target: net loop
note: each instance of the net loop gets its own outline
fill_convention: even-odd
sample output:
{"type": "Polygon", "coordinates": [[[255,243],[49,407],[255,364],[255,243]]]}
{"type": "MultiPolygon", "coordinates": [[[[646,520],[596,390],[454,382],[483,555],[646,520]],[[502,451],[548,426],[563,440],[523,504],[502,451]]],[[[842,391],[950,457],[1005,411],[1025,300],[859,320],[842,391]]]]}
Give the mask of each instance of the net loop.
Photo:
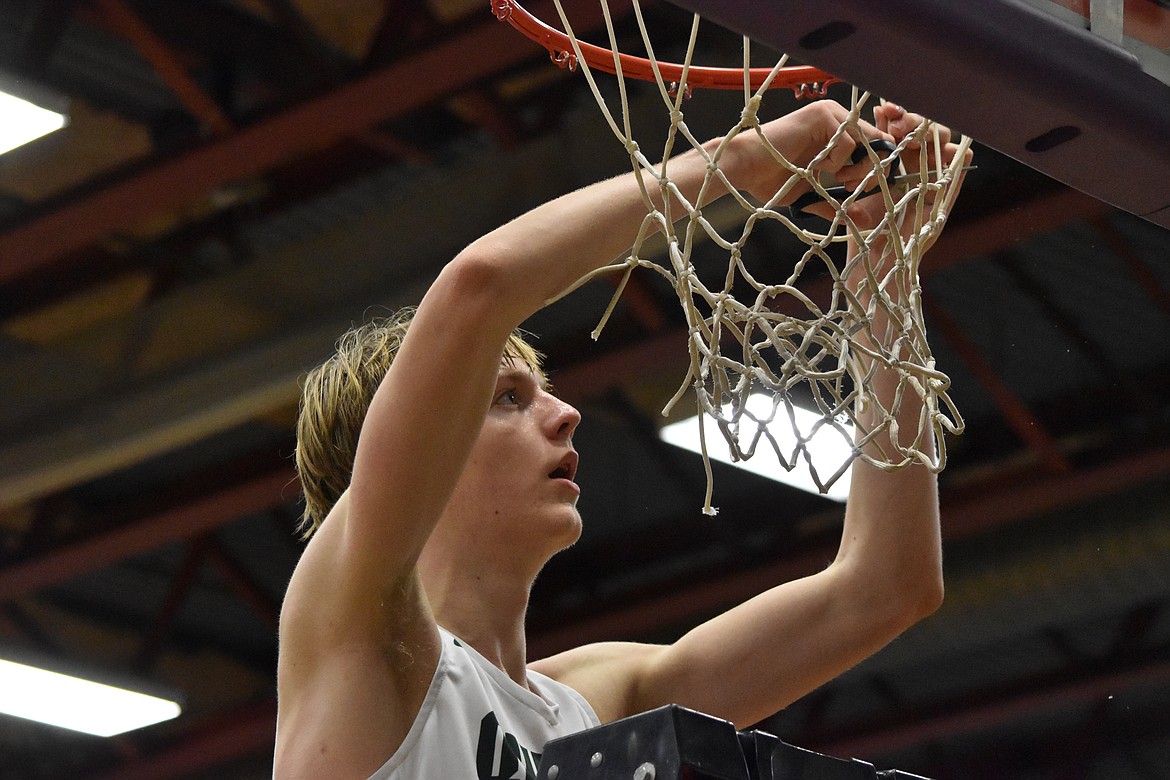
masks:
{"type": "Polygon", "coordinates": [[[818,81],[796,84],[793,88],[794,96],[798,99],[820,99],[828,96],[828,88],[835,80],[828,81],[818,81]]]}
{"type": "Polygon", "coordinates": [[[491,7],[493,14],[498,21],[510,21],[515,5],[508,0],[491,0],[491,7]]]}
{"type": "Polygon", "coordinates": [[[550,51],[550,58],[554,64],[563,69],[566,69],[571,72],[575,72],[577,68],[577,58],[571,51],[550,51]]]}

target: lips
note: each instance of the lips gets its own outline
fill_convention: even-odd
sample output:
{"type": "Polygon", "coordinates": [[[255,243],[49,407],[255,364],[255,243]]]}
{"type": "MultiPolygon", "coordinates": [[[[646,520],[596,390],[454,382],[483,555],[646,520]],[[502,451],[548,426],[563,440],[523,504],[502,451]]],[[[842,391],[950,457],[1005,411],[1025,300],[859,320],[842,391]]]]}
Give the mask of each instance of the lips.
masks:
{"type": "Polygon", "coordinates": [[[558,461],[556,465],[548,474],[550,479],[565,479],[570,481],[574,480],[577,468],[578,460],[578,454],[574,451],[569,451],[558,461]]]}

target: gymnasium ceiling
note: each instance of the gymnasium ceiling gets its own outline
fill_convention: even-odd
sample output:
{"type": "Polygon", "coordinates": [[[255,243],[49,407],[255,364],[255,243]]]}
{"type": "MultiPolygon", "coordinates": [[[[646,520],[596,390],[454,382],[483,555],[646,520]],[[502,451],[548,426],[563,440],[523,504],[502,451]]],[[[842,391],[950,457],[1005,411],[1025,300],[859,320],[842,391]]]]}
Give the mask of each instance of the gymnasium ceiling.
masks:
{"type": "MultiPolygon", "coordinates": [[[[68,103],[70,126],[0,158],[0,650],[152,681],[180,692],[187,708],[177,720],[105,741],[0,716],[0,778],[265,777],[271,773],[277,616],[284,587],[301,548],[293,532],[299,510],[291,463],[297,382],[353,320],[415,301],[442,264],[470,240],[542,200],[623,169],[625,161],[579,80],[491,16],[484,1],[273,0],[0,0],[0,70],[11,85],[50,91],[68,103]]],[[[791,743],[938,777],[1164,777],[1170,775],[1170,447],[1170,233],[1049,179],[983,147],[962,199],[923,273],[932,343],[969,430],[950,442],[951,461],[941,480],[949,600],[939,613],[861,667],[769,720],[767,726],[791,743]]],[[[670,291],[648,275],[627,291],[600,342],[587,339],[613,288],[597,281],[528,323],[550,360],[555,386],[585,413],[577,441],[587,534],[538,581],[530,621],[534,656],[598,638],[663,640],[774,582],[821,568],[832,556],[840,506],[721,466],[716,475],[717,519],[701,516],[703,472],[696,458],[657,442],[658,412],[682,378],[685,334],[670,291]]],[[[1170,49],[1170,14],[1157,3],[1132,3],[1149,45],[1170,49]]],[[[711,134],[739,116],[725,104],[695,102],[687,117],[711,134]]],[[[668,43],[684,28],[659,5],[648,11],[668,43]]],[[[592,1],[568,0],[579,29],[597,25],[592,1]]]]}

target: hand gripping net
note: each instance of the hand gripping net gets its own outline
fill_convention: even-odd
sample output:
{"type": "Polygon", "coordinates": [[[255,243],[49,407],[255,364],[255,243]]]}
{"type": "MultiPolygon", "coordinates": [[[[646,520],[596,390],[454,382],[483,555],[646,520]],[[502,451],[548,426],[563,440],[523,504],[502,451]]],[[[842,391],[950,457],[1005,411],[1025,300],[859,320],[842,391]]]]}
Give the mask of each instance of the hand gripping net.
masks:
{"type": "MultiPolygon", "coordinates": [[[[713,418],[736,459],[750,458],[764,441],[789,471],[803,462],[823,493],[859,458],[888,472],[918,462],[936,473],[946,467],[945,432],[962,433],[963,421],[946,393],[951,380],[936,368],[924,329],[918,271],[923,254],[940,233],[958,192],[957,183],[970,139],[963,139],[951,165],[932,169],[926,160],[929,146],[939,161],[938,138],[928,120],[890,152],[865,140],[862,145],[875,170],[852,192],[830,192],[811,170],[878,99],[852,88],[848,116],[826,147],[804,169],[790,162],[764,139],[758,115],[765,94],[787,61],[783,56],[761,82],[757,68],[749,75],[750,39],[744,38],[744,108],[736,124],[713,153],[707,153],[687,126],[681,108],[689,90],[687,79],[700,19],[695,16],[679,81],[666,82],[657,64],[639,6],[634,1],[634,11],[661,99],[671,119],[661,159],[666,161],[689,143],[709,162],[698,202],[716,179],[723,183],[742,213],[734,235],[724,235],[671,182],[668,162],[653,164],[632,137],[625,79],[608,5],[602,1],[621,106],[621,123],[608,107],[559,1],[555,5],[573,50],[553,59],[579,67],[612,131],[628,151],[634,171],[640,174],[647,214],[629,256],[580,280],[573,288],[601,273],[622,272],[621,283],[593,335],[597,339],[635,267],[647,267],[667,278],[676,292],[689,328],[689,371],[662,414],[667,415],[690,386],[695,390],[698,415],[713,418]],[[719,167],[721,155],[732,136],[753,132],[791,175],[769,202],[757,206],[740,194],[719,167]],[[778,222],[798,239],[804,250],[790,263],[770,262],[778,278],[764,280],[748,270],[741,255],[756,227],[766,220],[778,222]],[[846,436],[846,420],[856,427],[852,456],[832,474],[818,474],[810,454],[808,442],[825,425],[846,436]],[[832,220],[818,222],[816,231],[797,224],[788,208],[778,203],[803,180],[837,211],[832,220]],[[857,198],[879,189],[887,213],[875,229],[861,230],[845,211],[857,198]],[[716,280],[701,278],[692,262],[692,251],[705,237],[726,252],[726,271],[716,280]],[[803,382],[820,416],[811,429],[797,430],[791,391],[803,382]],[[889,369],[897,375],[897,389],[887,407],[868,389],[875,371],[889,369]],[[898,176],[900,157],[911,139],[919,141],[917,174],[898,176]],[[899,430],[897,414],[903,403],[918,409],[916,431],[899,430]],[[825,285],[825,271],[831,286],[827,307],[799,288],[825,285]],[[830,257],[830,246],[852,240],[855,250],[844,262],[830,257]],[[797,444],[782,450],[775,426],[791,426],[797,444]],[[770,409],[748,408],[748,397],[761,391],[771,396],[770,409]],[[646,244],[658,232],[666,238],[666,260],[646,244]],[[656,209],[646,188],[657,182],[665,208],[656,209]],[[670,194],[686,213],[672,213],[670,194]]],[[[711,515],[712,475],[705,437],[700,433],[707,483],[704,512],[711,515]]],[[[797,94],[811,91],[802,83],[797,94]]]]}

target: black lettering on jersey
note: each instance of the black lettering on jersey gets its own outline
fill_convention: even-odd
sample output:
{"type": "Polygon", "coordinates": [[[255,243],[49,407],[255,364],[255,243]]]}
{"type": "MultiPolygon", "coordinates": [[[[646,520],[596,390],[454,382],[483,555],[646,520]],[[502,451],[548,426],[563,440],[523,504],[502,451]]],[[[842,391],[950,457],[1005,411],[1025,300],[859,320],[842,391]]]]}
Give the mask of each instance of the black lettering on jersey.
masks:
{"type": "Polygon", "coordinates": [[[515,736],[502,730],[495,713],[490,711],[482,718],[477,746],[476,761],[478,780],[536,780],[538,766],[541,755],[521,746],[515,736]]]}

